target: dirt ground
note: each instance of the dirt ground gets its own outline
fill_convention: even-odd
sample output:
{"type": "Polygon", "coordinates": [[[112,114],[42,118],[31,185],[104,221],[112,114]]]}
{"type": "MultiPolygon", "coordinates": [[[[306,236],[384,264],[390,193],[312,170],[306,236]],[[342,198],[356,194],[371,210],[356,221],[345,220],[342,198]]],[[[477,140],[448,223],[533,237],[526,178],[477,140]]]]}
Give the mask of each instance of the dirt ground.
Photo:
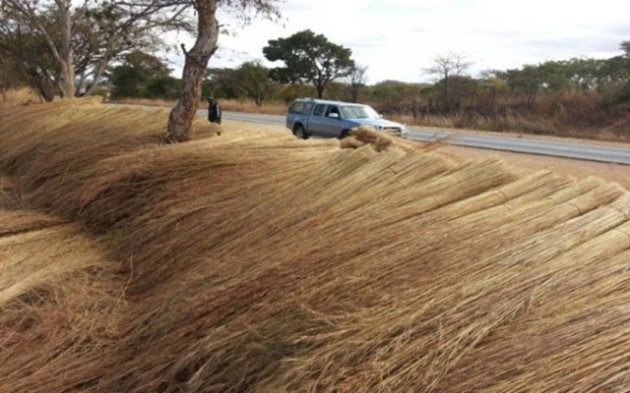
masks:
{"type": "MultiPolygon", "coordinates": [[[[524,171],[549,170],[578,178],[584,178],[590,176],[596,176],[617,183],[630,190],[630,166],[551,157],[498,151],[485,149],[468,148],[446,144],[434,150],[453,158],[460,160],[481,160],[491,158],[497,158],[513,166],[516,171],[524,171]]],[[[233,127],[237,129],[262,131],[266,130],[278,132],[290,132],[283,127],[230,121],[224,123],[223,127],[228,131],[233,127]]],[[[614,143],[603,142],[593,142],[610,145],[614,143]]],[[[575,140],[576,144],[585,142],[580,140],[575,140]]],[[[535,136],[527,136],[527,138],[540,138],[535,136]]]]}
{"type": "Polygon", "coordinates": [[[578,178],[582,178],[590,176],[596,176],[617,183],[630,190],[630,166],[624,165],[602,163],[569,159],[523,154],[480,149],[467,148],[447,145],[436,150],[440,152],[459,159],[477,159],[496,158],[510,164],[517,170],[549,170],[578,178]]]}

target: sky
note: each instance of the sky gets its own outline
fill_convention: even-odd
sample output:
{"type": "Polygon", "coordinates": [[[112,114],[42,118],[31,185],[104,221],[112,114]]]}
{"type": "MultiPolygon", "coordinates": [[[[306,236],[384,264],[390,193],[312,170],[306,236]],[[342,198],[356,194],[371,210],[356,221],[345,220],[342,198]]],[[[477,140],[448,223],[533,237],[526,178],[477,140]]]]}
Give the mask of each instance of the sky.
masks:
{"type": "MultiPolygon", "coordinates": [[[[353,58],[358,65],[367,66],[367,84],[373,84],[386,80],[396,80],[406,82],[430,82],[438,78],[426,71],[437,57],[453,53],[464,56],[471,64],[468,73],[476,77],[483,71],[519,68],[526,64],[536,64],[549,60],[565,60],[576,57],[608,58],[621,54],[619,46],[622,41],[630,41],[630,0],[359,0],[287,0],[279,5],[282,18],[275,22],[255,18],[250,25],[243,26],[230,15],[221,12],[217,18],[231,34],[222,34],[219,39],[219,50],[210,61],[209,67],[223,67],[236,68],[245,61],[260,60],[267,66],[281,66],[281,63],[271,63],[265,60],[262,50],[271,39],[285,38],[305,29],[324,35],[331,42],[351,49],[353,58]]],[[[180,72],[184,57],[171,55],[169,59],[176,72],[180,72]]],[[[193,42],[192,38],[179,35],[172,39],[191,47],[193,42]]]]}

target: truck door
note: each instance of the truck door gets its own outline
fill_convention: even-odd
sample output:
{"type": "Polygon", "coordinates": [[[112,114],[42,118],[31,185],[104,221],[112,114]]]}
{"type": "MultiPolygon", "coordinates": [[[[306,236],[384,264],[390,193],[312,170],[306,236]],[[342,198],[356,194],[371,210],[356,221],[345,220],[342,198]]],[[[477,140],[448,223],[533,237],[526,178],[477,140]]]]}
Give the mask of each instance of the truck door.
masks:
{"type": "Polygon", "coordinates": [[[316,104],[310,117],[308,122],[307,129],[307,133],[313,135],[324,136],[325,122],[326,118],[324,117],[326,112],[327,104],[323,104],[319,103],[321,104],[316,104]]]}
{"type": "Polygon", "coordinates": [[[323,136],[330,137],[339,137],[341,133],[342,122],[341,118],[341,114],[338,105],[329,105],[326,111],[326,114],[322,122],[322,132],[323,136]]]}

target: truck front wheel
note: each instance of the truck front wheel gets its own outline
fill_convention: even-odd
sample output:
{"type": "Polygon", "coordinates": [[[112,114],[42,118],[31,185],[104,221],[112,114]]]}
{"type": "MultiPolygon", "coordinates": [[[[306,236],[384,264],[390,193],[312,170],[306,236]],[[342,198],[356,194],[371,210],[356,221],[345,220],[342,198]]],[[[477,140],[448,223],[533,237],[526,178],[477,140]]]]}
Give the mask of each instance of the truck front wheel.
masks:
{"type": "Polygon", "coordinates": [[[296,137],[300,139],[308,139],[309,137],[304,128],[301,124],[296,124],[294,127],[293,132],[296,137]]]}

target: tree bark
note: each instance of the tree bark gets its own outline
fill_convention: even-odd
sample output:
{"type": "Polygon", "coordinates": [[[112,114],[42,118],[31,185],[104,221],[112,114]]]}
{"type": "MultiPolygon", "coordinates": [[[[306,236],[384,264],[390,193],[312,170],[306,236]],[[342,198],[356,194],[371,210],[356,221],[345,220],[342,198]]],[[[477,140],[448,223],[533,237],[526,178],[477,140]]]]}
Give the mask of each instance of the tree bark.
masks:
{"type": "Polygon", "coordinates": [[[72,20],[70,6],[71,8],[71,0],[56,0],[60,13],[61,50],[61,57],[60,61],[61,69],[61,73],[62,93],[64,98],[75,98],[75,84],[74,57],[71,43],[72,39],[72,20]]]}
{"type": "Polygon", "coordinates": [[[168,143],[175,143],[189,140],[193,134],[192,124],[196,114],[200,97],[202,80],[209,60],[216,50],[219,32],[218,22],[215,17],[217,6],[217,0],[197,0],[195,4],[198,15],[198,30],[197,39],[192,49],[188,51],[183,48],[185,55],[185,63],[182,76],[183,88],[177,103],[170,113],[165,138],[168,143]]]}

